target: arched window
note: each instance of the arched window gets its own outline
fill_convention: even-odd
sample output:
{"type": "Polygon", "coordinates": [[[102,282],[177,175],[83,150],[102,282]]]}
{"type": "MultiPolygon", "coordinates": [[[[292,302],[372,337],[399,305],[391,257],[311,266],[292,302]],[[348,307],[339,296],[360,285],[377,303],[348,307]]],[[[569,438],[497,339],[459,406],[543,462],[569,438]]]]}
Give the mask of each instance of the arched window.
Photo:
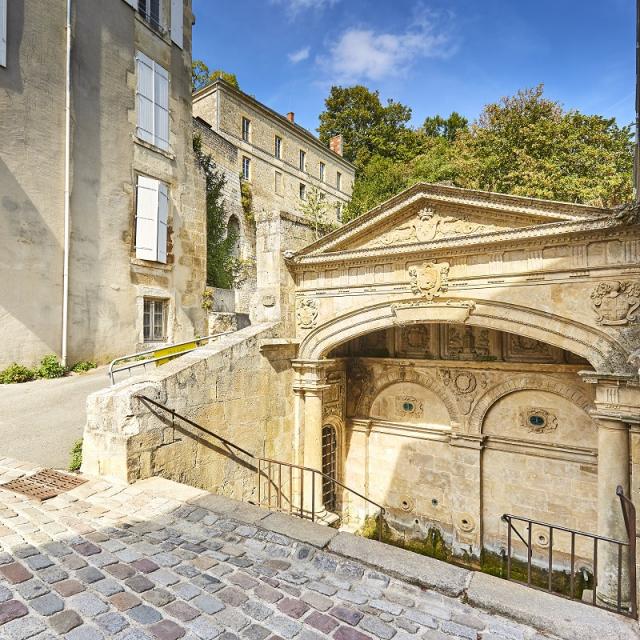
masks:
{"type": "Polygon", "coordinates": [[[322,491],[324,507],[329,511],[336,511],[336,484],[330,479],[336,479],[337,473],[337,436],[335,427],[331,425],[325,425],[322,429],[322,473],[329,477],[323,477],[322,491]]]}
{"type": "Polygon", "coordinates": [[[240,246],[241,234],[240,225],[238,219],[235,215],[231,215],[229,219],[227,225],[227,238],[233,238],[233,244],[232,248],[231,253],[234,258],[240,258],[240,246]]]}

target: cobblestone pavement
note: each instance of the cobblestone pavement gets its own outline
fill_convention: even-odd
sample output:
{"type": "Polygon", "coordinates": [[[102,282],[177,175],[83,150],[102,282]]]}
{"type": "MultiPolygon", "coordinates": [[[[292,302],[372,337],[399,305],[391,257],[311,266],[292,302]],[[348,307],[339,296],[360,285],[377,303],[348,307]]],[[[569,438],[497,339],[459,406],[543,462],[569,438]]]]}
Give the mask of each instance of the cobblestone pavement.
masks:
{"type": "MultiPolygon", "coordinates": [[[[312,639],[330,637],[336,640],[394,639],[455,640],[528,640],[540,637],[531,629],[475,610],[459,601],[405,583],[338,556],[274,533],[153,492],[141,485],[115,486],[103,480],[92,480],[72,491],[42,503],[0,489],[0,637],[15,640],[24,638],[86,640],[115,637],[119,640],[234,639],[312,639]]],[[[0,483],[35,470],[32,466],[0,458],[0,483]]]]}

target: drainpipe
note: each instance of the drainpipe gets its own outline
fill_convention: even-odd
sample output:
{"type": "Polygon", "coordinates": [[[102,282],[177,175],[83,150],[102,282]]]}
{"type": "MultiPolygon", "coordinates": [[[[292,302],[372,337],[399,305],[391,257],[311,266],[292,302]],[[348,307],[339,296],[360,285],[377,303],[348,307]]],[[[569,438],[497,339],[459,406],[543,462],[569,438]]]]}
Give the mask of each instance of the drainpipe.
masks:
{"type": "Polygon", "coordinates": [[[71,39],[72,13],[72,0],[67,0],[66,21],[66,67],[65,90],[65,155],[64,178],[64,231],[63,248],[63,293],[62,316],[62,334],[61,357],[62,364],[66,366],[68,354],[68,342],[67,338],[68,328],[69,279],[70,229],[70,183],[71,159],[70,155],[71,123],[71,39]]]}

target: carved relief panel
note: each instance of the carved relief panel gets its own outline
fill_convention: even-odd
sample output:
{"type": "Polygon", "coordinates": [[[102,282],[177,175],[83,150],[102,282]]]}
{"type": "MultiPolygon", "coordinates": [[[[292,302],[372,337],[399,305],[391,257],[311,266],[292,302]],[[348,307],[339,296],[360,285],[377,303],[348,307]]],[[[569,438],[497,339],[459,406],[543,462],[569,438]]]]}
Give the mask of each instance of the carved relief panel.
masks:
{"type": "Polygon", "coordinates": [[[433,359],[438,358],[438,329],[437,325],[420,324],[398,327],[395,334],[396,340],[396,355],[400,357],[411,357],[433,359]]]}
{"type": "Polygon", "coordinates": [[[497,332],[474,326],[466,326],[446,325],[442,327],[441,338],[442,359],[449,360],[479,361],[498,360],[502,354],[497,332]]]}
{"type": "Polygon", "coordinates": [[[525,336],[512,334],[503,334],[504,360],[508,362],[528,362],[551,363],[562,363],[564,360],[562,350],[547,344],[525,336]]]}

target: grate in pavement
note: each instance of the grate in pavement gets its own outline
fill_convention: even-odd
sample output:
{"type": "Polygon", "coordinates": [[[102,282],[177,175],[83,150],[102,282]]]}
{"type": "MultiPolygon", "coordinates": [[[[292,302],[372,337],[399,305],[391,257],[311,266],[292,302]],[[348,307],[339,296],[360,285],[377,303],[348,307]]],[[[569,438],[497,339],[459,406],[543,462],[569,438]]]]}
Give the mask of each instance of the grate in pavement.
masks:
{"type": "Polygon", "coordinates": [[[47,500],[81,485],[87,481],[83,478],[62,473],[58,471],[50,469],[44,469],[29,476],[21,477],[0,485],[0,488],[25,495],[40,501],[47,500]]]}

